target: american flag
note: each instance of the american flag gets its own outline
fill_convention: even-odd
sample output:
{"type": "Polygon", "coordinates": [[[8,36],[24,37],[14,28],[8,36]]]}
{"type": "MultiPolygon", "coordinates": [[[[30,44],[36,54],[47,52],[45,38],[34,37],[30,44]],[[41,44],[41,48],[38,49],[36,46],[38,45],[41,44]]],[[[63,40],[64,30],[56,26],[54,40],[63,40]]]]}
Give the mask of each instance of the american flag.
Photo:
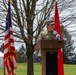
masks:
{"type": "Polygon", "coordinates": [[[4,71],[5,75],[16,75],[15,72],[15,68],[17,67],[16,62],[16,52],[14,44],[13,31],[12,31],[11,18],[10,5],[10,0],[8,0],[8,9],[7,13],[8,11],[6,18],[6,28],[4,40],[4,69],[5,73],[4,71]]]}

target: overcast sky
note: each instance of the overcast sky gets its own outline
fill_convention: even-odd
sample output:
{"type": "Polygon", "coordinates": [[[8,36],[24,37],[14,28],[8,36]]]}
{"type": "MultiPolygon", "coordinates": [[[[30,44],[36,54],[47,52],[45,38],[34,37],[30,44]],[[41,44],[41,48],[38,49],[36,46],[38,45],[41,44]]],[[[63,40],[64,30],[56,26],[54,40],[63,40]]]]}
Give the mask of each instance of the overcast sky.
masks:
{"type": "MultiPolygon", "coordinates": [[[[71,8],[67,10],[67,9],[60,14],[60,18],[63,16],[69,15],[71,12],[71,14],[75,12],[76,12],[76,0],[75,1],[72,5],[72,8],[71,8]],[[69,10],[71,11],[68,11],[69,10]]],[[[75,22],[71,25],[70,25],[67,27],[68,31],[75,30],[76,30],[76,22],[75,22]]],[[[71,32],[72,38],[73,41],[74,39],[74,45],[76,45],[76,33],[75,35],[76,32],[71,32]]],[[[22,45],[19,43],[15,43],[16,50],[17,49],[22,45]]],[[[37,4],[39,5],[40,4],[44,1],[42,0],[38,0],[37,4]]],[[[63,0],[68,2],[69,1],[73,1],[71,0],[63,0]]],[[[3,39],[0,43],[1,44],[2,44],[4,40],[3,39]]],[[[66,3],[65,2],[65,4],[66,4],[66,3]]],[[[65,24],[64,23],[64,25],[65,25],[65,24]]]]}

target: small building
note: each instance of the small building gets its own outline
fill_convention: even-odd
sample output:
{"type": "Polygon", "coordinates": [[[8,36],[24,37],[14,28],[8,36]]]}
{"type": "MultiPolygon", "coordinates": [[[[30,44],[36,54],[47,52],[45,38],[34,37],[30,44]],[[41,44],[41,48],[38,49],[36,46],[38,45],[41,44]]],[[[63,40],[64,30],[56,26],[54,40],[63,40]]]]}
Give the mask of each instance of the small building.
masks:
{"type": "Polygon", "coordinates": [[[4,55],[1,51],[0,53],[0,68],[3,68],[3,55],[4,55]]]}

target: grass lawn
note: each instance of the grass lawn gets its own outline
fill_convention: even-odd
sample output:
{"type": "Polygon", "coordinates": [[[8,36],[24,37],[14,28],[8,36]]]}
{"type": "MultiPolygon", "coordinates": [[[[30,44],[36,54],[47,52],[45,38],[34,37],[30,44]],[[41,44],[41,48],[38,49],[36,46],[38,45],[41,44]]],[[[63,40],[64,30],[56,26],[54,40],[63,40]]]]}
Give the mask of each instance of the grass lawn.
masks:
{"type": "MultiPolygon", "coordinates": [[[[25,63],[19,63],[17,64],[16,75],[27,75],[27,64],[25,63]]],[[[64,71],[65,75],[76,75],[76,65],[66,65],[65,63],[64,67],[64,71]]],[[[41,75],[41,64],[39,63],[35,63],[34,66],[34,75],[41,75]]],[[[0,68],[0,75],[4,75],[3,68],[0,68]]]]}
{"type": "Polygon", "coordinates": [[[74,65],[66,65],[65,63],[64,67],[64,71],[65,75],[76,75],[76,64],[74,65]]]}

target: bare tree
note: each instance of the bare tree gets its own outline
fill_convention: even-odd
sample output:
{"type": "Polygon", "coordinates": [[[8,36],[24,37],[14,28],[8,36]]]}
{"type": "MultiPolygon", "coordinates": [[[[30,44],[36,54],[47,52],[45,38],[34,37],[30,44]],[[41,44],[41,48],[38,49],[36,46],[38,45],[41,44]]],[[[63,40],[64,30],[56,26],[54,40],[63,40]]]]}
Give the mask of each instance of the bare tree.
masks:
{"type": "MultiPolygon", "coordinates": [[[[15,38],[16,36],[16,41],[23,41],[25,43],[27,52],[27,75],[34,75],[33,62],[33,56],[34,48],[37,38],[39,34],[43,28],[45,24],[45,20],[50,19],[52,19],[54,14],[54,0],[11,0],[11,14],[13,29],[15,38]]],[[[2,37],[1,40],[3,39],[4,34],[3,34],[5,30],[5,28],[4,30],[5,26],[4,24],[7,11],[7,0],[4,0],[0,1],[0,15],[1,13],[0,17],[1,21],[0,19],[0,35],[1,33],[0,37],[2,37]]],[[[58,0],[59,13],[62,14],[62,12],[65,12],[63,11],[67,12],[67,8],[69,12],[70,9],[68,9],[75,6],[75,4],[74,4],[76,1],[74,0],[69,0],[71,1],[63,0],[65,1],[61,0],[58,0]]],[[[61,23],[65,22],[69,20],[70,22],[68,23],[72,23],[72,21],[74,21],[76,17],[75,16],[76,11],[75,13],[71,13],[66,16],[62,17],[64,16],[61,16],[61,23]]],[[[68,24],[64,25],[67,26],[68,26],[68,24]]]]}

